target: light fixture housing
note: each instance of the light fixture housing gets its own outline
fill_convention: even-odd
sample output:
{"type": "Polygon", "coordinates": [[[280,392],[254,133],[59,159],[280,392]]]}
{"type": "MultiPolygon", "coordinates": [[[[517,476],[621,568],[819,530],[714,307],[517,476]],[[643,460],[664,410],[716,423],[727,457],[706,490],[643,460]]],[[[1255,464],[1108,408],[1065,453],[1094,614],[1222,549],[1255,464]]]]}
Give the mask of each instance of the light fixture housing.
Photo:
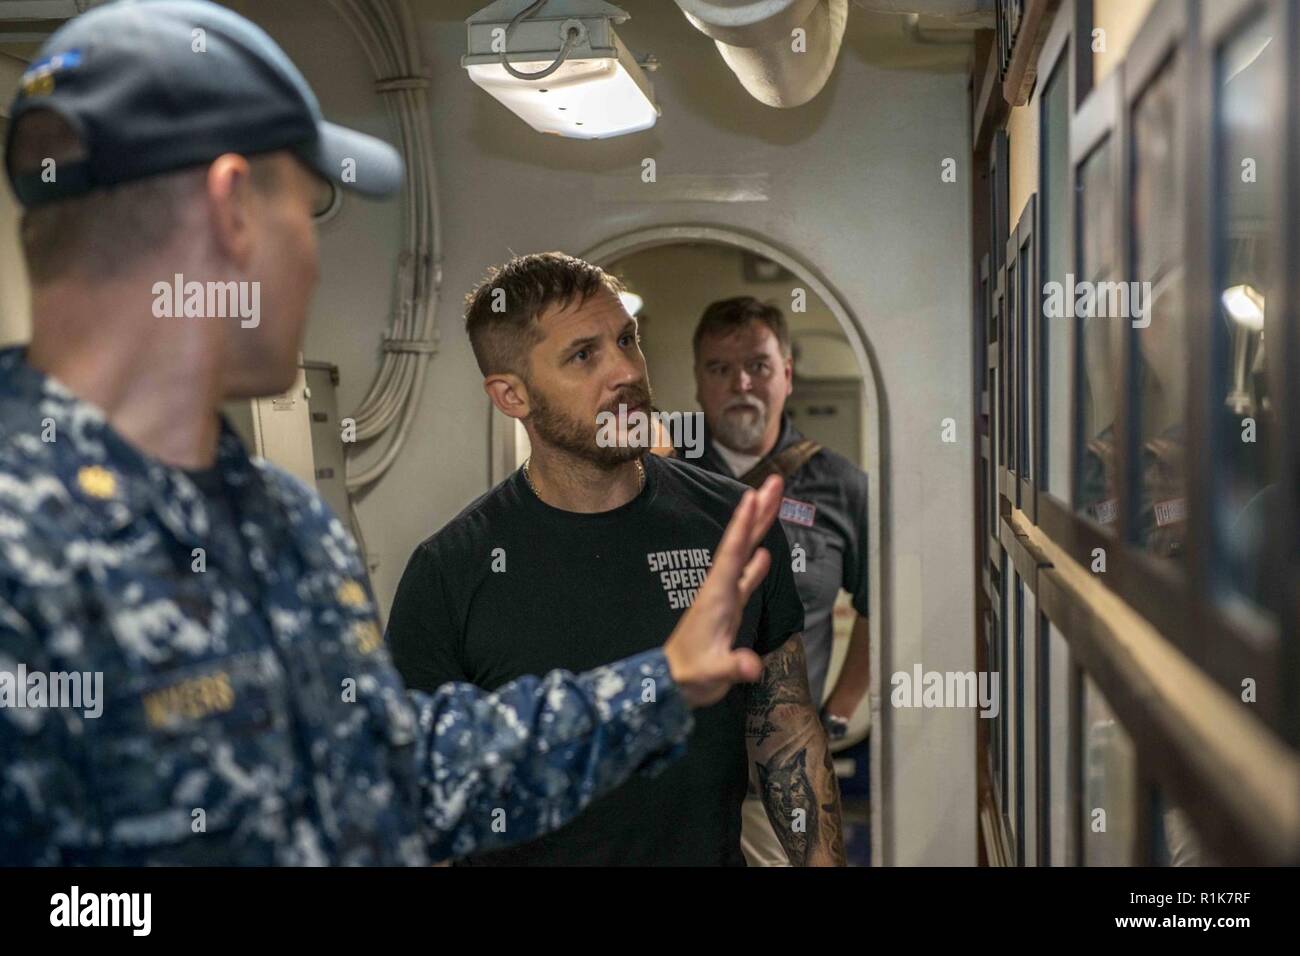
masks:
{"type": "Polygon", "coordinates": [[[640,131],[654,126],[659,115],[652,85],[639,64],[617,36],[612,26],[630,18],[625,11],[601,0],[549,0],[532,16],[521,20],[505,35],[512,19],[532,5],[531,0],[497,0],[468,19],[468,52],[461,61],[473,81],[539,132],[581,139],[600,139],[640,131]],[[503,48],[510,65],[519,72],[538,73],[551,66],[561,55],[570,30],[575,34],[564,60],[554,72],[542,79],[522,79],[512,75],[501,62],[503,48]]]}

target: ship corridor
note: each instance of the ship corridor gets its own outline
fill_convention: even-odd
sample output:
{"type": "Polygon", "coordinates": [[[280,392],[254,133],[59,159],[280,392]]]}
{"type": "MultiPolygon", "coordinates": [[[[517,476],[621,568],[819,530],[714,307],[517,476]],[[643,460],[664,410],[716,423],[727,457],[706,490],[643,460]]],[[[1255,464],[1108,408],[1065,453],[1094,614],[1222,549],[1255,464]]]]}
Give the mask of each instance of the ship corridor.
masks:
{"type": "MultiPolygon", "coordinates": [[[[783,408],[793,426],[863,476],[864,499],[826,492],[847,514],[853,554],[824,599],[829,659],[822,698],[848,699],[845,735],[830,744],[842,799],[846,862],[866,866],[1179,866],[1300,863],[1300,268],[1300,4],[1278,0],[775,0],[766,3],[618,0],[626,18],[591,0],[553,0],[525,18],[523,0],[222,0],[279,42],[313,87],[326,116],[396,145],[407,166],[403,192],[373,203],[334,187],[315,212],[321,264],[295,383],[285,394],[229,401],[223,409],[248,447],[317,489],[360,548],[381,627],[387,625],[411,554],[477,499],[518,472],[533,450],[524,426],[487,398],[464,318],[466,297],[493,264],[556,249],[599,266],[623,284],[622,306],[634,317],[657,409],[691,415],[703,407],[696,326],[711,302],[745,296],[778,308],[788,324],[793,379],[783,408]],[[512,57],[528,69],[571,55],[553,96],[587,63],[614,63],[621,98],[577,100],[594,133],[499,68],[490,30],[517,19],[510,43],[542,45],[542,25],[563,14],[582,26],[577,48],[512,57]]],[[[87,2],[0,2],[0,135],[14,94],[33,87],[41,45],[87,2]]],[[[23,211],[7,184],[0,187],[0,345],[29,340],[33,297],[18,231],[23,211]]],[[[796,501],[780,524],[803,523],[796,501]]]]}

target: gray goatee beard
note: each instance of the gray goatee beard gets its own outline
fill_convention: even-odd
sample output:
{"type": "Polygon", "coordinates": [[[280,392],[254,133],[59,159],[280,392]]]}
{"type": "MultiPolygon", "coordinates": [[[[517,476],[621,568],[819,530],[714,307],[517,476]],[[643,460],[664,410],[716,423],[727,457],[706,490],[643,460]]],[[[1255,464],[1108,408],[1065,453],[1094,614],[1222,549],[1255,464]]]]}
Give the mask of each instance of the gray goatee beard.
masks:
{"type": "Polygon", "coordinates": [[[714,438],[729,449],[740,453],[751,454],[751,450],[760,446],[768,424],[768,416],[766,408],[755,403],[731,407],[741,407],[750,408],[755,411],[755,415],[743,417],[732,415],[725,409],[713,428],[714,438]]]}

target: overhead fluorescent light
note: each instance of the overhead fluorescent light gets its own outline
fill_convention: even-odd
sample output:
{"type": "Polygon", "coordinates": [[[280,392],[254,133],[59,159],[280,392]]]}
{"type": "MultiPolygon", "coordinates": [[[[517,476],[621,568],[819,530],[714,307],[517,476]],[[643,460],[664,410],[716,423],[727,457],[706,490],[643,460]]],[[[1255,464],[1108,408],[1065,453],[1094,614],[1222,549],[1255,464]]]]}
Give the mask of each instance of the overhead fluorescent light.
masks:
{"type": "Polygon", "coordinates": [[[596,139],[628,134],[655,126],[659,113],[652,86],[639,64],[614,32],[613,24],[629,18],[625,11],[599,0],[498,0],[468,19],[468,54],[461,59],[470,79],[539,132],[581,139],[596,139]]]}

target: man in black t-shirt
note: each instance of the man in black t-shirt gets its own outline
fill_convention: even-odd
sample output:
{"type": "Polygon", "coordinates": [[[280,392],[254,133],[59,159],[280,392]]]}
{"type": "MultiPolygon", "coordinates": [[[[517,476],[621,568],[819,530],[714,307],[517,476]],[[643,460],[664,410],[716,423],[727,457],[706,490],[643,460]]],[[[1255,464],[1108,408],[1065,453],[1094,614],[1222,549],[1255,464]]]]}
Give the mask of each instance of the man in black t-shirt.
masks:
{"type": "MultiPolygon", "coordinates": [[[[492,689],[521,675],[561,667],[583,670],[660,644],[695,598],[743,485],[689,465],[645,453],[650,435],[636,432],[636,413],[650,413],[652,400],[635,322],[620,305],[618,282],[596,267],[559,253],[519,257],[490,275],[467,299],[467,330],[494,406],[526,427],[533,451],[528,463],[417,548],[401,580],[390,617],[388,639],[395,663],[410,687],[430,689],[457,680],[492,689]],[[616,413],[624,405],[630,427],[603,428],[604,412],[616,413]]],[[[771,555],[771,571],[743,611],[736,642],[763,656],[764,677],[750,689],[735,688],[717,705],[697,712],[685,757],[656,777],[639,777],[595,802],[572,823],[532,843],[470,859],[473,863],[535,865],[595,864],[744,865],[740,847],[741,811],[751,761],[774,829],[796,865],[843,864],[838,791],[825,737],[809,692],[802,641],[803,611],[792,577],[790,549],[778,525],[764,542],[771,555]]]]}

